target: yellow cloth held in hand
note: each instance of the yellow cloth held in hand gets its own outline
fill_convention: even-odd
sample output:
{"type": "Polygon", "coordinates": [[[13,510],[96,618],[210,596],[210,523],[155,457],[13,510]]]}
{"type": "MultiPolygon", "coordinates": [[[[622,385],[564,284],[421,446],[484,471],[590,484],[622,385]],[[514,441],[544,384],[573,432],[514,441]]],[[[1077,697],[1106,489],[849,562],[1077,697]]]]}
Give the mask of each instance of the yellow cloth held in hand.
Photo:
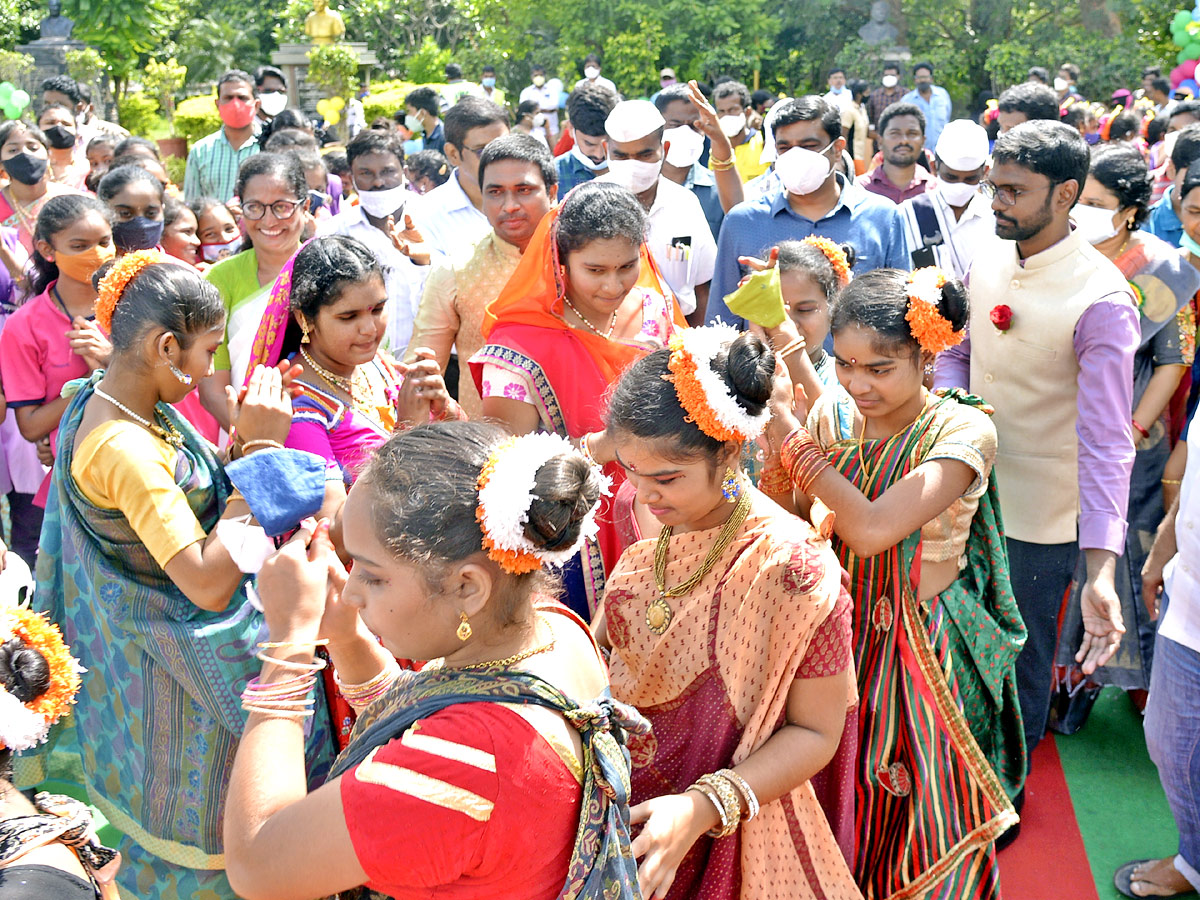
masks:
{"type": "Polygon", "coordinates": [[[775,328],[783,322],[786,315],[781,289],[780,274],[778,267],[768,269],[751,274],[747,281],[726,298],[726,305],[731,312],[749,321],[766,328],[775,328]]]}

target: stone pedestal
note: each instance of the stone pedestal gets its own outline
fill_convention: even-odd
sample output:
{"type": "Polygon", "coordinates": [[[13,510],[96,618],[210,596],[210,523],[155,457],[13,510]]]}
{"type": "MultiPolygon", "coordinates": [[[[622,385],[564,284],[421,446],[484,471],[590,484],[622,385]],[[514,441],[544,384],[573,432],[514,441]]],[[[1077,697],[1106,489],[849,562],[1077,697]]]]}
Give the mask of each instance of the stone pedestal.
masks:
{"type": "MultiPolygon", "coordinates": [[[[310,114],[315,114],[317,101],[322,98],[321,90],[305,83],[305,76],[309,64],[308,53],[316,44],[284,43],[271,54],[271,63],[284,71],[288,82],[289,105],[300,108],[310,114]]],[[[378,64],[378,58],[365,42],[346,42],[346,45],[355,51],[358,57],[361,75],[365,74],[369,77],[370,69],[378,64]]]]}
{"type": "Polygon", "coordinates": [[[82,50],[87,46],[84,42],[68,38],[40,38],[28,44],[18,46],[17,50],[34,58],[35,68],[30,76],[31,84],[21,86],[33,97],[40,98],[40,83],[47,78],[67,73],[66,52],[72,50],[82,50]]]}

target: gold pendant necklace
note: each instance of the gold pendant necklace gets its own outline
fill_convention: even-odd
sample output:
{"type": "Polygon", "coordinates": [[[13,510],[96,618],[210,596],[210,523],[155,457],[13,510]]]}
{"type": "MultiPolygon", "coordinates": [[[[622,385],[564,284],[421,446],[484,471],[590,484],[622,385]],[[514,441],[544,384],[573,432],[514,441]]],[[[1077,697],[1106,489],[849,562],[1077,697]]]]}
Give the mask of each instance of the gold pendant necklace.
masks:
{"type": "Polygon", "coordinates": [[[666,565],[672,527],[666,526],[661,530],[655,550],[654,565],[655,584],[659,594],[648,607],[646,618],[647,627],[654,633],[661,635],[667,630],[673,618],[674,612],[667,599],[688,595],[711,570],[733,541],[748,515],[751,504],[750,490],[743,487],[734,510],[721,529],[714,544],[707,553],[698,570],[685,581],[674,587],[666,586],[666,565]]]}
{"type": "Polygon", "coordinates": [[[607,332],[601,332],[580,312],[568,298],[564,294],[563,299],[565,303],[583,323],[586,327],[599,336],[606,339],[610,339],[616,324],[619,308],[613,312],[607,332]]]}
{"type": "Polygon", "coordinates": [[[304,347],[300,347],[300,352],[304,360],[314,372],[329,385],[342,390],[350,397],[352,402],[354,398],[353,377],[347,377],[339,376],[317,363],[304,347]]]}

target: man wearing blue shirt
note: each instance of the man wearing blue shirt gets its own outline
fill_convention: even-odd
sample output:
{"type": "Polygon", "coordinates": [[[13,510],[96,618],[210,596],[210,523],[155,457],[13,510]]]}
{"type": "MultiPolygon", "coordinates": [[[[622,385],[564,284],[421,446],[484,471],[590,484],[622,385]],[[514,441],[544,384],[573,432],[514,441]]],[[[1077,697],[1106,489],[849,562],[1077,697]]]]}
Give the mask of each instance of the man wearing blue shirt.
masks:
{"type": "Polygon", "coordinates": [[[1148,219],[1144,226],[1145,230],[1174,246],[1181,246],[1183,228],[1179,213],[1180,209],[1179,192],[1192,163],[1200,158],[1200,124],[1193,124],[1186,127],[1174,135],[1174,140],[1166,173],[1170,181],[1170,185],[1159,200],[1151,206],[1148,219]]]}
{"type": "Polygon", "coordinates": [[[948,92],[943,88],[933,84],[933,65],[928,62],[919,62],[913,68],[915,88],[903,97],[902,102],[915,104],[923,111],[926,121],[926,146],[935,146],[942,129],[950,120],[952,112],[952,103],[948,92]]]}
{"type": "Polygon", "coordinates": [[[720,320],[744,328],[744,321],[730,312],[724,301],[736,288],[744,272],[739,262],[740,257],[766,258],[772,246],[786,239],[802,239],[814,235],[852,244],[857,252],[855,274],[882,267],[909,268],[902,216],[896,204],[872,194],[834,170],[833,161],[840,159],[845,147],[839,110],[818,96],[806,96],[786,102],[775,115],[771,127],[778,156],[775,169],[781,185],[734,207],[725,217],[719,236],[716,265],[709,293],[708,322],[720,320]]]}

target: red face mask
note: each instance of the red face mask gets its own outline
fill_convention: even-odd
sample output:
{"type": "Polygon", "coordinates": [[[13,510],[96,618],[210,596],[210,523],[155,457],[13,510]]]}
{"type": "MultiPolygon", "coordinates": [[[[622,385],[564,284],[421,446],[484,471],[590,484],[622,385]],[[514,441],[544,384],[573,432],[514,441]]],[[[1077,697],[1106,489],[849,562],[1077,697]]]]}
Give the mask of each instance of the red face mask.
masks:
{"type": "Polygon", "coordinates": [[[239,99],[232,99],[218,106],[218,112],[223,122],[231,128],[243,128],[251,124],[255,115],[255,110],[253,104],[239,99]]]}

